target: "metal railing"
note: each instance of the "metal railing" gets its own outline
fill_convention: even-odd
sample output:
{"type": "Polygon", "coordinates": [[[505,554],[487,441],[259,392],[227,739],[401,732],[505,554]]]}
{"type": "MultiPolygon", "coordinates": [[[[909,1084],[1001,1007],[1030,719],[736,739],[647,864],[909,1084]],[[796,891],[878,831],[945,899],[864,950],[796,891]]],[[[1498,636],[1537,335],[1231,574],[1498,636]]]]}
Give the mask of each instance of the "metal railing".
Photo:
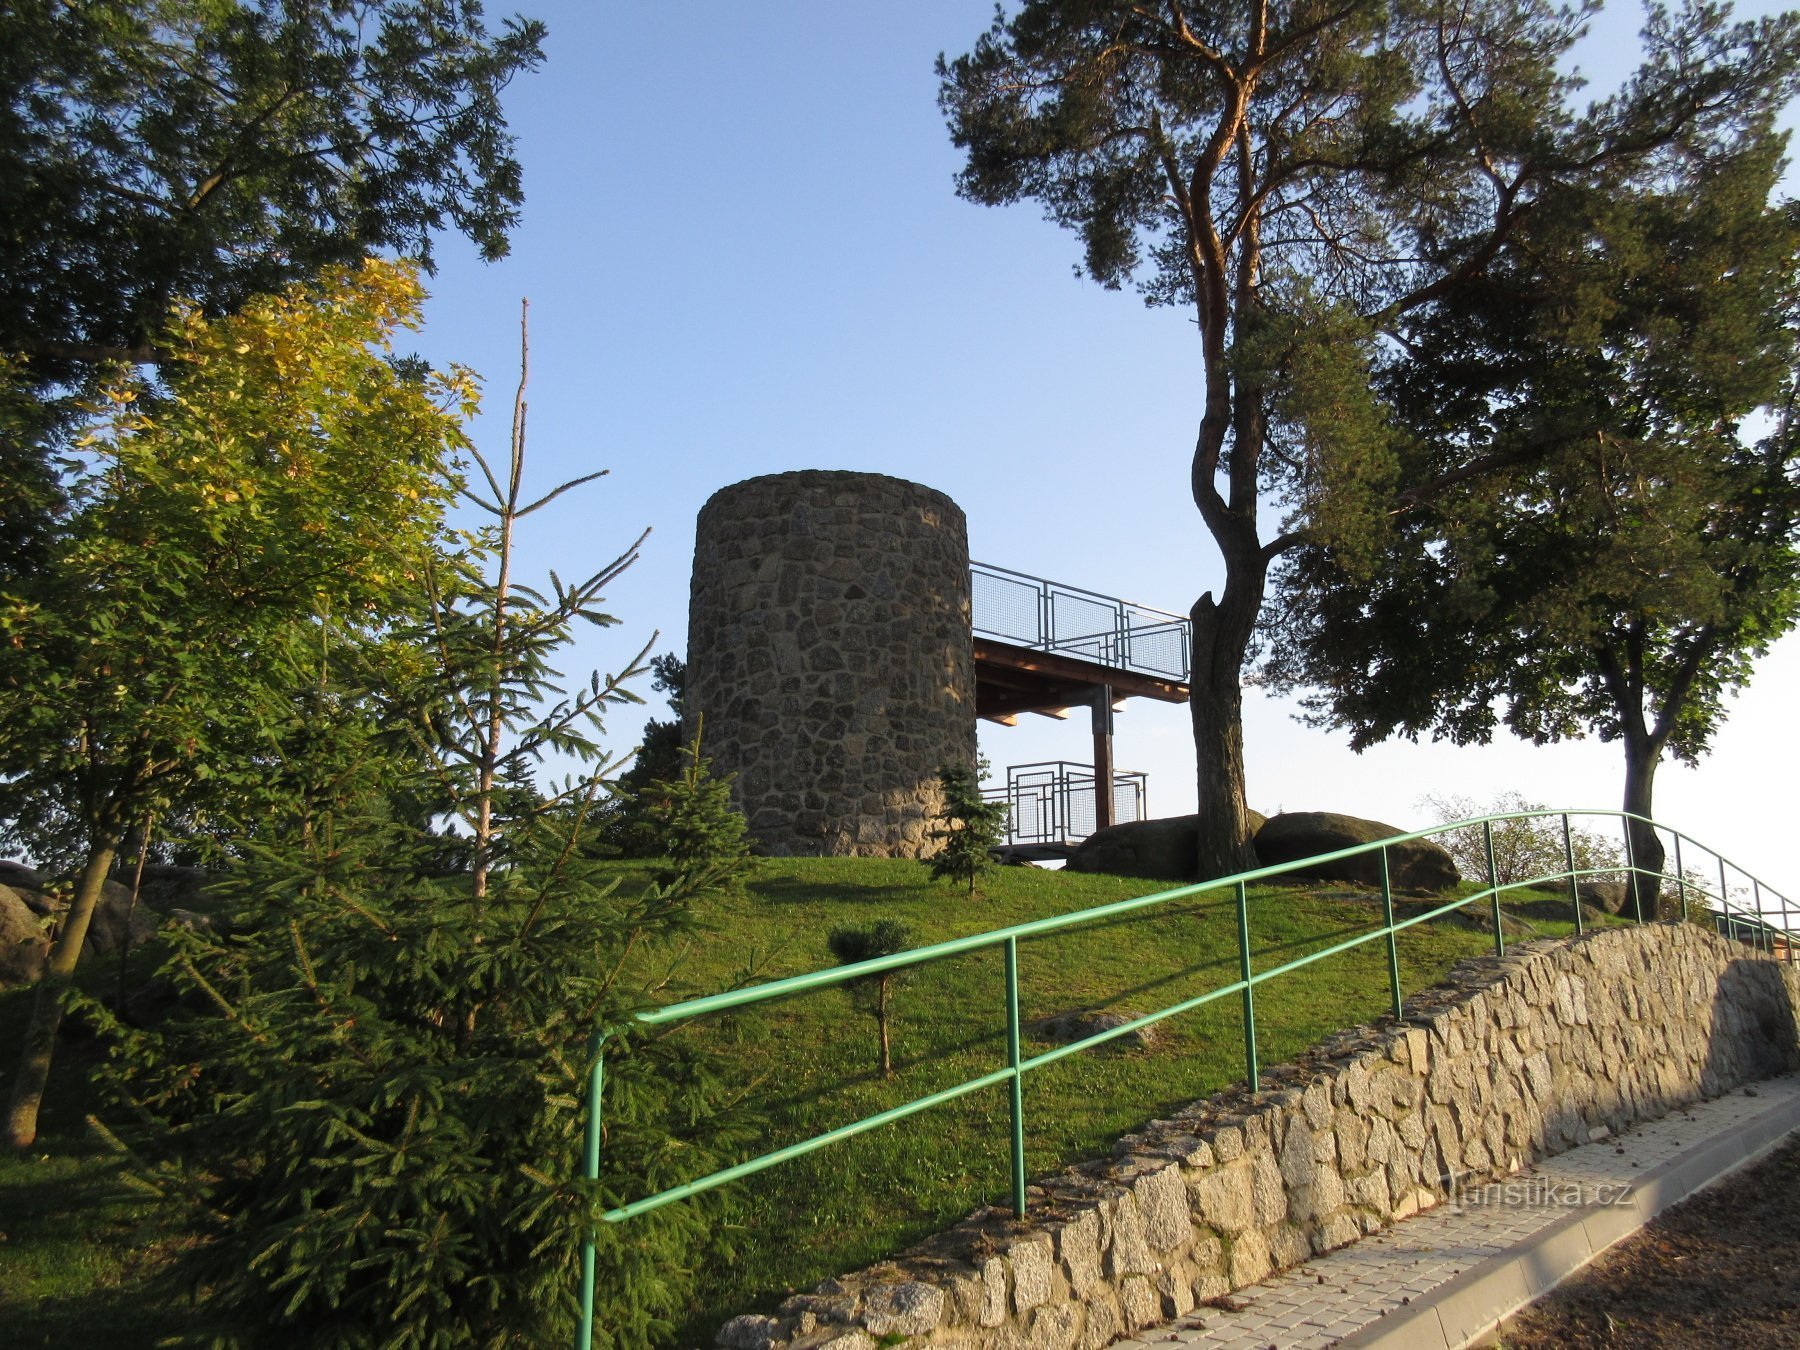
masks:
{"type": "MultiPolygon", "coordinates": [[[[982,789],[983,798],[1008,804],[1006,845],[1075,843],[1096,832],[1095,774],[1092,766],[1063,760],[1008,766],[1006,784],[982,789]]],[[[1147,775],[1140,771],[1113,771],[1113,819],[1116,824],[1145,820],[1147,775]]]]}
{"type": "Polygon", "coordinates": [[[971,563],[972,625],[974,632],[1030,648],[1072,656],[1105,666],[1185,683],[1189,675],[1191,635],[1186,617],[988,564],[971,563]]]}
{"type": "MultiPolygon", "coordinates": [[[[1408,929],[1486,900],[1492,922],[1494,952],[1505,955],[1501,899],[1506,894],[1565,882],[1575,930],[1585,927],[1579,885],[1583,878],[1625,876],[1632,920],[1643,923],[1641,879],[1654,878],[1659,898],[1670,883],[1683,921],[1696,901],[1716,903],[1721,930],[1778,959],[1794,961],[1793,923],[1800,906],[1698,841],[1647,819],[1616,810],[1515,811],[1474,818],[1361,845],[872,959],[636,1013],[636,1024],[652,1026],[713,1014],[992,947],[1003,948],[1003,992],[1006,1022],[1006,1063],[984,1074],[604,1212],[602,1221],[616,1224],[990,1087],[1006,1087],[1010,1094],[1012,1207],[1019,1218],[1026,1213],[1023,1075],[1221,998],[1241,998],[1246,1083],[1254,1091],[1260,1081],[1255,1014],[1256,986],[1369,943],[1385,943],[1393,1017],[1404,1017],[1396,935],[1408,929]],[[1027,1058],[1022,1050],[1017,944],[1025,939],[1111,919],[1223,889],[1234,893],[1240,977],[1204,993],[1027,1058]],[[1333,862],[1379,852],[1383,921],[1366,932],[1259,972],[1252,970],[1249,886],[1333,862]],[[1478,827],[1483,836],[1488,883],[1478,891],[1396,920],[1389,852],[1397,845],[1478,827]],[[1501,883],[1495,861],[1493,827],[1506,821],[1559,820],[1565,867],[1542,875],[1501,883]],[[1626,836],[1624,862],[1577,868],[1570,816],[1602,817],[1619,822],[1626,836]],[[1674,872],[1640,870],[1632,853],[1630,825],[1635,822],[1672,836],[1674,872]],[[1710,873],[1690,873],[1683,857],[1683,842],[1715,859],[1719,891],[1710,891],[1710,873]],[[1741,879],[1735,894],[1750,906],[1735,903],[1727,869],[1735,868],[1741,879]]],[[[599,1179],[605,1046],[615,1029],[599,1028],[591,1043],[583,1176],[599,1179]]],[[[591,1236],[583,1245],[579,1350],[591,1350],[596,1252],[591,1236]]]]}

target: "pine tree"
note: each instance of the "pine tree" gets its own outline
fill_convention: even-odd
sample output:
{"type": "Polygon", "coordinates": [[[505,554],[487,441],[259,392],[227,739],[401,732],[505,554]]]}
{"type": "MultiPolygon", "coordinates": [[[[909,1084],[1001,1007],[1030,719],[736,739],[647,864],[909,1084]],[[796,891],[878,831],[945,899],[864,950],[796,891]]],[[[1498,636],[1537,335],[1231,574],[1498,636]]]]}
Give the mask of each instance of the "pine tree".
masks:
{"type": "Polygon", "coordinates": [[[971,899],[976,895],[975,878],[993,864],[992,852],[1004,836],[1008,808],[1005,802],[989,802],[981,796],[980,781],[988,766],[984,758],[975,765],[950,761],[940,768],[943,803],[936,815],[937,824],[930,836],[942,842],[938,851],[925,860],[934,879],[949,878],[966,882],[971,899]]]}
{"type": "MultiPolygon", "coordinates": [[[[904,951],[912,942],[911,932],[897,920],[883,920],[864,928],[839,927],[828,934],[828,947],[840,965],[849,965],[904,951]]],[[[853,1003],[876,1020],[879,1039],[878,1068],[884,1078],[892,1077],[893,1069],[890,1035],[890,1001],[892,990],[905,981],[910,972],[904,968],[894,968],[854,979],[846,984],[845,991],[853,1003]]]]}

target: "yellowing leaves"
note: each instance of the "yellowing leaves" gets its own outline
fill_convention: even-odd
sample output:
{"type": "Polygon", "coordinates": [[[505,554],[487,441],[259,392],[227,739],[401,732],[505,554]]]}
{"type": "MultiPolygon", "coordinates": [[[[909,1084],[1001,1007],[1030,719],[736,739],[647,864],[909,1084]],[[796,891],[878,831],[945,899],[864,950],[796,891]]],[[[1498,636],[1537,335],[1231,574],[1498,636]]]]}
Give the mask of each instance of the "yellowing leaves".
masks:
{"type": "Polygon", "coordinates": [[[290,580],[309,601],[322,584],[333,604],[358,607],[384,598],[438,546],[465,439],[461,419],[474,408],[478,385],[465,369],[419,379],[402,376],[387,359],[395,330],[417,326],[422,291],[410,265],[373,259],[358,266],[327,269],[313,283],[256,299],[235,316],[213,320],[191,305],[177,307],[163,345],[174,353],[157,400],[144,412],[134,380],[109,391],[86,447],[131,487],[111,505],[121,539],[182,519],[181,537],[207,564],[209,582],[228,592],[260,597],[290,580]]]}

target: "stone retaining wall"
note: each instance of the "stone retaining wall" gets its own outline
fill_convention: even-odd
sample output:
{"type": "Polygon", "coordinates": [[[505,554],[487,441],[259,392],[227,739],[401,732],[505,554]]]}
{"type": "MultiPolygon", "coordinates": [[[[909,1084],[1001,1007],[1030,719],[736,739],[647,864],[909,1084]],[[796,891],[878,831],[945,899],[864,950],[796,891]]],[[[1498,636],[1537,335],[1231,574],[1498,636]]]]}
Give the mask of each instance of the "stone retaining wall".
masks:
{"type": "Polygon", "coordinates": [[[737,1317],[720,1332],[717,1344],[742,1350],[873,1350],[878,1343],[988,1350],[1090,1350],[1438,1203],[1453,1185],[1496,1179],[1529,1162],[1800,1064],[1800,972],[1694,926],[1661,923],[1527,945],[1458,966],[1447,985],[1408,1002],[1406,1019],[1342,1032],[1298,1062],[1268,1072],[1262,1093],[1224,1092],[1118,1142],[1113,1159],[1070,1169],[1031,1188],[1029,1221],[985,1210],[895,1260],[824,1284],[783,1304],[777,1317],[737,1317]]]}

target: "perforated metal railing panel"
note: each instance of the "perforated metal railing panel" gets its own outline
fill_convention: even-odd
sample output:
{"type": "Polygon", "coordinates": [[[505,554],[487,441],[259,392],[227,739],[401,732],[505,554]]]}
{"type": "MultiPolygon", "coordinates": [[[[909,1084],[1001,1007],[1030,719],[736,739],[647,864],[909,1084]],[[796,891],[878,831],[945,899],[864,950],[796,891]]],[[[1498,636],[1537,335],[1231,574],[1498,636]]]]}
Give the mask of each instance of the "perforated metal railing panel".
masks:
{"type": "Polygon", "coordinates": [[[1056,652],[1103,665],[1185,682],[1189,675],[1189,623],[1184,617],[987,564],[973,563],[971,569],[972,630],[1032,649],[1056,652]]]}
{"type": "Polygon", "coordinates": [[[971,594],[974,629],[1029,646],[1039,646],[1043,639],[1043,630],[1039,584],[977,568],[971,568],[971,594]]]}

